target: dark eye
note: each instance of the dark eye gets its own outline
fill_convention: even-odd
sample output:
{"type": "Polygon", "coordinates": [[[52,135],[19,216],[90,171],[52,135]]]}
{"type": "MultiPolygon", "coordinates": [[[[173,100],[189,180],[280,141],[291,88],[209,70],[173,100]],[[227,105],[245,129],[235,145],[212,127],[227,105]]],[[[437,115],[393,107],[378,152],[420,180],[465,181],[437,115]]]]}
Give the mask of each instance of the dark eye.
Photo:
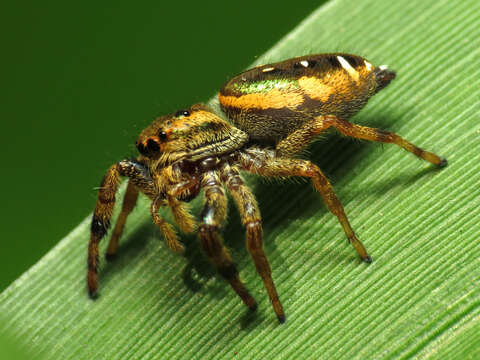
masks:
{"type": "Polygon", "coordinates": [[[147,155],[147,150],[143,144],[144,143],[138,142],[137,141],[136,146],[137,148],[140,153],[145,156],[147,155]]]}
{"type": "Polygon", "coordinates": [[[167,139],[167,135],[165,131],[161,131],[158,136],[159,136],[160,140],[165,141],[167,139]]]}
{"type": "Polygon", "coordinates": [[[175,113],[175,117],[184,116],[186,117],[190,115],[190,112],[187,110],[180,110],[175,113]]]}
{"type": "Polygon", "coordinates": [[[159,146],[158,142],[152,139],[148,139],[147,142],[146,147],[147,145],[147,150],[150,152],[156,152],[160,150],[160,146],[159,146]]]}

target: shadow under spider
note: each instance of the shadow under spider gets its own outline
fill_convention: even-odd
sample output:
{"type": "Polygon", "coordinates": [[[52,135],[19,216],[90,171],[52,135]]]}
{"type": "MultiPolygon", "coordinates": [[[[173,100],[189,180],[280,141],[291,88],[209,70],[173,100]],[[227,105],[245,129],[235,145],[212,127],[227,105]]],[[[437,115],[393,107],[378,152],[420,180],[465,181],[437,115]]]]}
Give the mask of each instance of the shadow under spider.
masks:
{"type": "MultiPolygon", "coordinates": [[[[100,286],[103,282],[108,283],[114,274],[127,266],[131,266],[131,263],[143,252],[144,252],[152,233],[152,224],[147,222],[142,225],[121,242],[118,248],[117,253],[113,260],[109,261],[102,259],[100,263],[102,264],[99,273],[99,280],[100,286]]],[[[108,242],[111,237],[107,237],[104,241],[108,242]]],[[[104,256],[105,252],[102,252],[100,256],[104,256]]],[[[100,290],[100,296],[101,294],[101,288],[100,290]]]]}

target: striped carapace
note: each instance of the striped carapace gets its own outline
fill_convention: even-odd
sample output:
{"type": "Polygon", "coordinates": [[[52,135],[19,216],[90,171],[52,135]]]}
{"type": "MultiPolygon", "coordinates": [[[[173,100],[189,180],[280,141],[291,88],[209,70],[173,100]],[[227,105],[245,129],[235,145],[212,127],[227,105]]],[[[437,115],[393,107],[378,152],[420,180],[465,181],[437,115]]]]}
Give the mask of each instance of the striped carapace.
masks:
{"type": "Polygon", "coordinates": [[[246,229],[246,245],[266,288],[276,314],[281,323],[286,318],[273,281],[270,266],[263,248],[261,218],[257,202],[241,176],[242,171],[268,177],[306,177],[311,179],[315,188],[322,196],[328,208],[338,219],[347,237],[363,261],[370,263],[371,258],[351,227],[343,208],[327,178],[314,163],[295,156],[320,133],[331,127],[349,137],[396,144],[420,158],[439,166],[447,165],[445,159],[418,147],[394,133],[349,123],[347,119],[361,109],[371,96],[389,84],[396,74],[384,66],[377,67],[359,56],[344,54],[323,54],[306,56],[254,68],[235,77],[222,88],[219,95],[220,104],[231,123],[223,119],[201,104],[158,118],[139,135],[136,145],[140,155],[136,158],[123,160],[111,166],[102,180],[91,225],[91,234],[88,252],[88,268],[87,283],[90,296],[95,298],[98,287],[98,245],[109,229],[120,178],[128,177],[128,185],[124,196],[122,208],[107,249],[106,257],[111,260],[117,252],[118,242],[129,214],[135,205],[140,191],[151,200],[150,213],[155,224],[160,228],[169,248],[179,253],[183,248],[173,227],[157,213],[161,206],[169,207],[180,230],[184,232],[194,232],[198,225],[190,212],[187,203],[203,191],[204,205],[198,226],[198,233],[204,250],[222,275],[250,309],[255,311],[257,304],[244,285],[219,233],[227,217],[227,191],[231,194],[246,229]]]}

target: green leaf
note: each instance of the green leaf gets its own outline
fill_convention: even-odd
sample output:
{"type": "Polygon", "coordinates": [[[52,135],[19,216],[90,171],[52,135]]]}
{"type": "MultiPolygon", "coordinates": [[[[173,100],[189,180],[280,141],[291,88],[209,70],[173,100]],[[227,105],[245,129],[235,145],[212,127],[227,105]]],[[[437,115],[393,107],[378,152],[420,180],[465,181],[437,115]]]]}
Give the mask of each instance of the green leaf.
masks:
{"type": "Polygon", "coordinates": [[[248,180],[258,197],[264,220],[265,247],[287,316],[287,323],[278,325],[265,291],[243,244],[244,234],[235,209],[230,207],[230,221],[223,232],[243,278],[260,305],[256,314],[251,314],[209,264],[194,237],[183,237],[187,248],[184,257],[169,252],[148,217],[147,202],[143,199],[128,221],[117,262],[101,265],[99,300],[88,300],[85,284],[86,248],[89,236],[88,217],[39,262],[1,294],[1,327],[6,336],[23,342],[27,351],[48,359],[239,358],[472,358],[480,357],[480,223],[479,218],[480,198],[480,80],[479,75],[480,41],[480,3],[476,1],[358,1],[331,1],[316,11],[256,62],[263,63],[305,54],[338,51],[361,54],[375,64],[387,63],[399,73],[396,80],[353,119],[358,123],[393,130],[419,146],[448,157],[449,167],[439,170],[396,147],[356,141],[330,134],[311,147],[311,158],[329,175],[355,230],[375,260],[370,267],[360,262],[334,216],[327,211],[318,194],[306,183],[264,183],[251,176],[248,180]]]}

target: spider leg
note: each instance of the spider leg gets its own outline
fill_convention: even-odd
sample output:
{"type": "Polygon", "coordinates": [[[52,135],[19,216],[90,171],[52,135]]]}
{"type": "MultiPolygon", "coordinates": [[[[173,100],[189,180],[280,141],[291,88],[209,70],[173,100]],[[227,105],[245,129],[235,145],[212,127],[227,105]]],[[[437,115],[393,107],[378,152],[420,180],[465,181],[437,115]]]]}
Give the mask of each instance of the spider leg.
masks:
{"type": "MultiPolygon", "coordinates": [[[[91,235],[88,248],[88,265],[87,282],[89,294],[93,299],[97,296],[98,282],[98,275],[99,253],[98,245],[107,232],[110,226],[110,222],[116,199],[116,194],[121,177],[129,177],[129,182],[122,211],[123,216],[126,218],[129,209],[134,206],[138,191],[142,192],[147,196],[152,199],[158,196],[156,187],[148,169],[141,161],[135,160],[124,160],[111,166],[102,180],[98,194],[97,202],[92,219],[91,226],[91,235]],[[133,186],[137,188],[137,191],[131,189],[133,186]]],[[[123,223],[116,227],[120,233],[123,228],[125,220],[121,220],[123,223]]],[[[110,246],[115,247],[118,241],[118,237],[110,246]]]]}
{"type": "Polygon", "coordinates": [[[97,202],[92,219],[91,226],[91,235],[88,250],[88,263],[87,284],[90,297],[96,298],[98,286],[98,272],[99,254],[98,245],[101,240],[106,234],[110,226],[110,221],[113,211],[115,203],[115,196],[118,189],[118,185],[120,181],[121,171],[119,162],[109,168],[101,183],[98,195],[97,202]]]}
{"type": "Polygon", "coordinates": [[[120,237],[123,232],[124,227],[128,216],[131,212],[135,206],[137,201],[139,192],[135,185],[130,180],[129,182],[123,199],[122,208],[116,223],[110,240],[108,246],[107,251],[105,256],[108,261],[112,260],[115,258],[118,246],[118,242],[120,237]]]}
{"type": "Polygon", "coordinates": [[[167,193],[167,198],[168,204],[171,210],[175,220],[177,224],[182,231],[186,233],[193,233],[196,229],[196,223],[195,219],[191,214],[188,206],[186,203],[179,201],[177,197],[183,193],[195,187],[199,183],[197,178],[191,180],[183,182],[179,184],[174,185],[167,193]]]}
{"type": "Polygon", "coordinates": [[[331,118],[336,119],[334,116],[326,115],[328,116],[319,116],[306,123],[283,139],[279,141],[275,148],[277,157],[291,157],[300,152],[311,143],[312,139],[327,128],[326,121],[331,118]]]}
{"type": "Polygon", "coordinates": [[[343,207],[335,194],[329,181],[319,168],[310,161],[297,159],[277,158],[272,152],[258,151],[242,153],[241,161],[245,170],[264,176],[277,176],[282,177],[293,176],[310,177],[315,188],[321,195],[329,209],[338,219],[344,230],[347,237],[363,261],[370,263],[372,260],[362,243],[357,238],[348,220],[343,207]]]}
{"type": "Polygon", "coordinates": [[[237,170],[225,165],[223,170],[222,177],[236,204],[241,216],[242,222],[246,228],[246,242],[247,248],[254,262],[258,273],[262,279],[278,319],[281,323],[285,322],[285,314],[276,289],[272,276],[272,272],[263,247],[262,236],[262,229],[260,212],[255,198],[251,191],[244,183],[237,170]]]}
{"type": "Polygon", "coordinates": [[[411,143],[395,133],[374,128],[354,124],[332,115],[318,116],[312,120],[293,132],[284,139],[281,140],[276,146],[276,155],[282,157],[290,157],[299,152],[310,143],[314,137],[323,131],[332,126],[345,136],[366,140],[387,143],[393,143],[412,153],[418,157],[440,167],[447,166],[447,160],[435,154],[425,150],[411,143]]]}
{"type": "Polygon", "coordinates": [[[159,198],[155,198],[152,202],[150,207],[150,211],[152,218],[153,222],[159,227],[165,239],[166,244],[168,248],[177,253],[183,251],[184,247],[178,240],[177,234],[171,224],[167,223],[158,213],[159,207],[165,204],[165,201],[159,198]]]}
{"type": "Polygon", "coordinates": [[[431,152],[424,150],[417,146],[411,143],[395,133],[374,128],[357,125],[335,117],[329,117],[326,119],[322,120],[326,128],[332,126],[344,135],[360,139],[388,143],[393,143],[412,153],[418,157],[440,167],[443,167],[447,165],[447,160],[431,152]]]}
{"type": "Polygon", "coordinates": [[[227,200],[217,175],[213,172],[209,172],[202,178],[202,186],[205,191],[205,204],[201,214],[202,222],[199,227],[199,236],[201,240],[202,246],[205,252],[217,267],[217,271],[228,281],[233,289],[249,309],[253,311],[257,309],[257,303],[240,280],[238,272],[221,238],[218,233],[218,230],[225,220],[227,213],[227,200]]]}

